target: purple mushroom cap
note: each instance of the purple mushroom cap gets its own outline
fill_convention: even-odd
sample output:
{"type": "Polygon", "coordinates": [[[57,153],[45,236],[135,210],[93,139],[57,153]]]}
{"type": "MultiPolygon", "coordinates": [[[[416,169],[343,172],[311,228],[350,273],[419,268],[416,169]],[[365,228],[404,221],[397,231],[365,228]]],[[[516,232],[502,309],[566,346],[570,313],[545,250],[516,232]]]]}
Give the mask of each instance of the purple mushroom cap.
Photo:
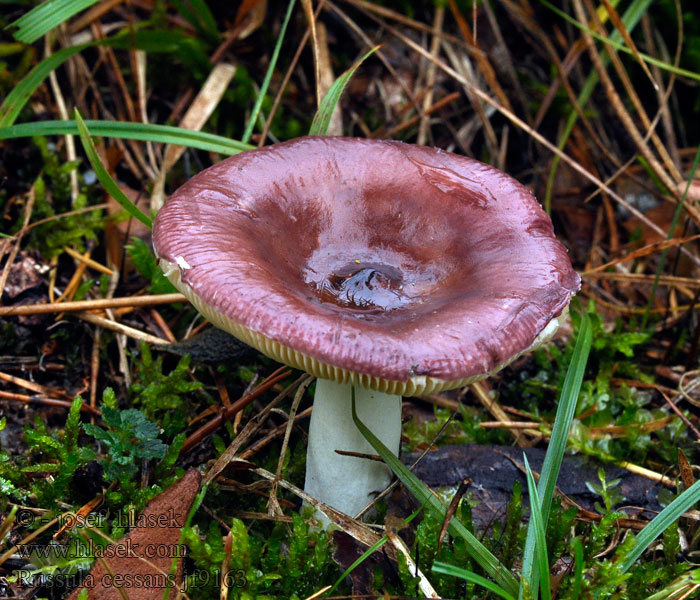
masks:
{"type": "Polygon", "coordinates": [[[238,154],[201,172],[176,191],[155,218],[153,244],[166,274],[210,321],[277,360],[324,378],[354,382],[388,393],[411,395],[452,388],[486,377],[548,337],[581,284],[563,245],[554,237],[552,223],[531,193],[513,178],[488,165],[438,149],[396,142],[349,138],[307,137],[238,154]]]}

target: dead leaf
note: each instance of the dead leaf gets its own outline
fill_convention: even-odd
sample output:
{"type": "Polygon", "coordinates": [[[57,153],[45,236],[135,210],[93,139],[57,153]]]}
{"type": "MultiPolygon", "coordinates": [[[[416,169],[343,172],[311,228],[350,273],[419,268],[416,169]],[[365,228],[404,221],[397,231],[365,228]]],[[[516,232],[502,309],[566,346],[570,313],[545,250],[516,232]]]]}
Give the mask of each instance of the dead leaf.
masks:
{"type": "Polygon", "coordinates": [[[264,21],[267,8],[267,0],[244,0],[238,10],[233,28],[238,31],[238,39],[244,39],[254,32],[264,21]]]}
{"type": "Polygon", "coordinates": [[[48,270],[48,266],[39,262],[35,257],[24,251],[21,251],[17,259],[10,268],[5,288],[1,291],[11,299],[14,299],[25,291],[35,288],[41,285],[43,281],[41,274],[48,270]]]}
{"type": "Polygon", "coordinates": [[[104,548],[82,585],[69,596],[68,600],[76,600],[83,589],[88,589],[88,600],[123,600],[124,594],[131,600],[161,600],[169,578],[172,582],[169,598],[175,598],[183,579],[183,558],[179,557],[175,577],[168,577],[173,556],[177,552],[182,528],[200,485],[201,475],[196,469],[190,469],[178,482],[151,500],[135,520],[135,526],[124,538],[104,548]]]}

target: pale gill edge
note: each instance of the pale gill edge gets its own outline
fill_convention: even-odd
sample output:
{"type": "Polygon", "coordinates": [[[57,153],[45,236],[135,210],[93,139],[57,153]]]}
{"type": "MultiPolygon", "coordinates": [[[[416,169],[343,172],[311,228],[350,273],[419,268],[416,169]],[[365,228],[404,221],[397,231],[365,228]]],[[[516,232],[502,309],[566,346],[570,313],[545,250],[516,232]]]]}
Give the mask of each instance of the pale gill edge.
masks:
{"type": "Polygon", "coordinates": [[[454,380],[445,380],[424,375],[412,377],[405,381],[389,380],[330,365],[245,327],[215,310],[204,302],[190,287],[182,282],[179,266],[161,258],[160,265],[164,273],[175,287],[186,296],[199,312],[207,318],[211,323],[236,337],[274,360],[307,372],[317,377],[330,379],[340,383],[355,383],[364,387],[389,394],[407,396],[419,396],[461,387],[489,377],[502,369],[520,356],[534,349],[551,338],[568,313],[568,305],[546,326],[529,347],[488,373],[454,380]]]}

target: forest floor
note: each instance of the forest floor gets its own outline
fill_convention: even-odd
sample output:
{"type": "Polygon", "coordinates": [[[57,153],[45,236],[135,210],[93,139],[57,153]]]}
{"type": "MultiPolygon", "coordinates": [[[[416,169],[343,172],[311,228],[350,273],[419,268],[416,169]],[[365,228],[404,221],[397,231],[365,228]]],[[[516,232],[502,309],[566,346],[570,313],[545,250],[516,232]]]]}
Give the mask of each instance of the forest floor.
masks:
{"type": "Polygon", "coordinates": [[[700,594],[700,513],[696,512],[700,430],[700,235],[700,87],[700,15],[691,0],[572,0],[554,5],[544,0],[423,1],[309,0],[244,0],[241,4],[185,0],[73,1],[55,0],[49,5],[5,1],[0,19],[0,419],[0,597],[15,598],[273,598],[626,598],[682,600],[700,594]],[[391,464],[402,483],[379,502],[373,524],[339,517],[331,531],[320,530],[302,490],[313,380],[215,331],[162,275],[152,250],[150,222],[166,198],[193,175],[229,155],[312,133],[407,141],[475,158],[507,172],[536,194],[583,281],[567,320],[551,341],[484,381],[451,391],[404,399],[401,458],[413,471],[391,464]],[[110,556],[132,543],[167,549],[163,556],[110,556]],[[555,494],[552,461],[563,460],[555,494]],[[529,508],[541,472],[537,509],[529,508]]]}

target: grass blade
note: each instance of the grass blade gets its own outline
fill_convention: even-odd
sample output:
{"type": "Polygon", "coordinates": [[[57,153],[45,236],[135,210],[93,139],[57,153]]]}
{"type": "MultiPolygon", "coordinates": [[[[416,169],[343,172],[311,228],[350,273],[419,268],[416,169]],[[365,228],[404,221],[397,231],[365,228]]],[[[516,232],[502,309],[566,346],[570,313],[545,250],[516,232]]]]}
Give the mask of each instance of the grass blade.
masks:
{"type": "Polygon", "coordinates": [[[203,69],[211,67],[207,58],[187,36],[155,31],[134,31],[127,35],[121,34],[106,39],[64,48],[39,62],[7,95],[0,106],[0,128],[11,126],[34,92],[39,87],[49,74],[69,58],[87,48],[102,45],[112,47],[129,49],[133,47],[151,52],[176,53],[183,62],[187,59],[187,64],[198,65],[203,69]]]}
{"type": "MultiPolygon", "coordinates": [[[[562,389],[549,445],[543,463],[538,486],[538,493],[540,500],[544,527],[547,524],[556,482],[565,451],[569,433],[574,416],[580,390],[592,342],[592,328],[587,314],[582,312],[578,336],[562,389]]],[[[532,588],[533,597],[537,597],[537,575],[533,572],[535,568],[534,556],[535,552],[535,530],[528,529],[521,573],[522,578],[533,583],[535,587],[532,588]]]]}
{"type": "MultiPolygon", "coordinates": [[[[352,397],[352,413],[353,421],[365,438],[406,487],[416,498],[420,504],[437,514],[440,518],[444,519],[447,510],[443,502],[436,497],[429,488],[414,475],[358,418],[355,408],[355,394],[353,386],[352,397]]],[[[508,594],[517,595],[519,586],[517,581],[510,571],[460,522],[454,518],[450,522],[448,529],[451,535],[462,537],[467,543],[467,547],[471,556],[508,594]]]]}
{"type": "Polygon", "coordinates": [[[381,46],[376,46],[366,53],[363,57],[336,79],[322,100],[320,105],[315,115],[310,128],[309,135],[326,135],[332,116],[334,110],[347,84],[359,66],[381,46]]]}
{"type": "Polygon", "coordinates": [[[72,56],[93,44],[83,44],[62,49],[41,61],[9,92],[0,106],[0,128],[8,127],[13,124],[19,114],[33,93],[51,72],[72,56]]]}
{"type": "MultiPolygon", "coordinates": [[[[92,120],[83,121],[94,136],[130,139],[167,144],[174,144],[229,155],[231,155],[254,148],[239,141],[207,133],[170,126],[129,122],[119,122],[92,120]]],[[[61,135],[72,134],[77,135],[79,131],[75,121],[43,121],[39,122],[26,123],[0,128],[0,140],[5,139],[27,137],[38,135],[61,135]]]]}
{"type": "Polygon", "coordinates": [[[694,483],[694,484],[675,499],[665,508],[636,536],[635,544],[628,554],[624,557],[623,572],[626,572],[656,538],[677,520],[688,510],[695,504],[700,501],[700,479],[694,483]]]}
{"type": "Polygon", "coordinates": [[[457,577],[485,588],[494,594],[506,600],[515,600],[515,597],[511,595],[500,587],[489,580],[479,575],[456,566],[450,564],[439,562],[433,563],[432,572],[457,577]]]}
{"type": "Polygon", "coordinates": [[[574,567],[574,581],[572,587],[571,600],[578,600],[580,596],[582,587],[583,577],[583,570],[584,564],[583,549],[581,539],[577,537],[574,540],[573,544],[575,564],[574,567]]]}
{"type": "MultiPolygon", "coordinates": [[[[617,50],[633,56],[635,56],[635,52],[617,39],[601,35],[576,19],[572,17],[546,0],[540,0],[541,3],[563,19],[579,29],[585,32],[595,39],[611,46],[617,50]]],[[[637,55],[646,63],[651,64],[661,69],[679,76],[700,81],[700,73],[680,68],[644,53],[638,51],[637,55]]]]}
{"type": "Polygon", "coordinates": [[[18,28],[13,37],[20,42],[29,44],[33,43],[49,31],[79,12],[96,3],[99,0],[46,0],[12,23],[10,26],[18,28]]]}
{"type": "Polygon", "coordinates": [[[94,171],[97,177],[107,192],[133,217],[137,219],[150,228],[152,227],[152,219],[139,210],[133,202],[125,195],[112,178],[102,163],[100,159],[90,135],[89,131],[76,108],[74,112],[74,116],[83,147],[94,171]]]}
{"type": "MultiPolygon", "coordinates": [[[[652,0],[636,0],[627,8],[622,17],[622,21],[630,35],[651,4],[652,0]]],[[[598,83],[598,75],[593,69],[586,80],[577,99],[577,103],[583,108],[590,98],[598,83]]],[[[561,159],[558,155],[554,155],[547,181],[544,204],[547,213],[551,213],[551,200],[555,176],[561,159]]],[[[578,113],[572,108],[557,146],[559,150],[563,150],[569,138],[578,119],[578,113]]],[[[621,37],[618,31],[614,31],[610,37],[611,42],[621,43],[621,37]]],[[[602,56],[605,65],[609,60],[606,55],[602,56]]]]}
{"type": "Polygon", "coordinates": [[[262,104],[278,59],[285,33],[295,4],[295,0],[290,0],[287,9],[274,50],[271,58],[270,63],[257,98],[251,115],[242,138],[243,143],[247,143],[251,136],[258,118],[262,104]]]}
{"type": "Polygon", "coordinates": [[[589,317],[586,313],[582,312],[578,336],[562,389],[549,445],[543,463],[537,490],[542,503],[542,514],[546,525],[556,484],[556,480],[561,466],[577,404],[579,393],[582,383],[592,343],[592,329],[589,317]]]}
{"type": "MultiPolygon", "coordinates": [[[[523,455],[527,478],[531,517],[528,529],[528,537],[530,534],[530,529],[534,531],[533,536],[535,540],[534,549],[535,558],[538,565],[538,569],[532,571],[532,577],[536,579],[538,570],[540,579],[542,600],[551,600],[551,589],[544,518],[536,483],[526,455],[523,455]]],[[[534,590],[537,589],[536,581],[530,580],[530,588],[534,590]]]]}

